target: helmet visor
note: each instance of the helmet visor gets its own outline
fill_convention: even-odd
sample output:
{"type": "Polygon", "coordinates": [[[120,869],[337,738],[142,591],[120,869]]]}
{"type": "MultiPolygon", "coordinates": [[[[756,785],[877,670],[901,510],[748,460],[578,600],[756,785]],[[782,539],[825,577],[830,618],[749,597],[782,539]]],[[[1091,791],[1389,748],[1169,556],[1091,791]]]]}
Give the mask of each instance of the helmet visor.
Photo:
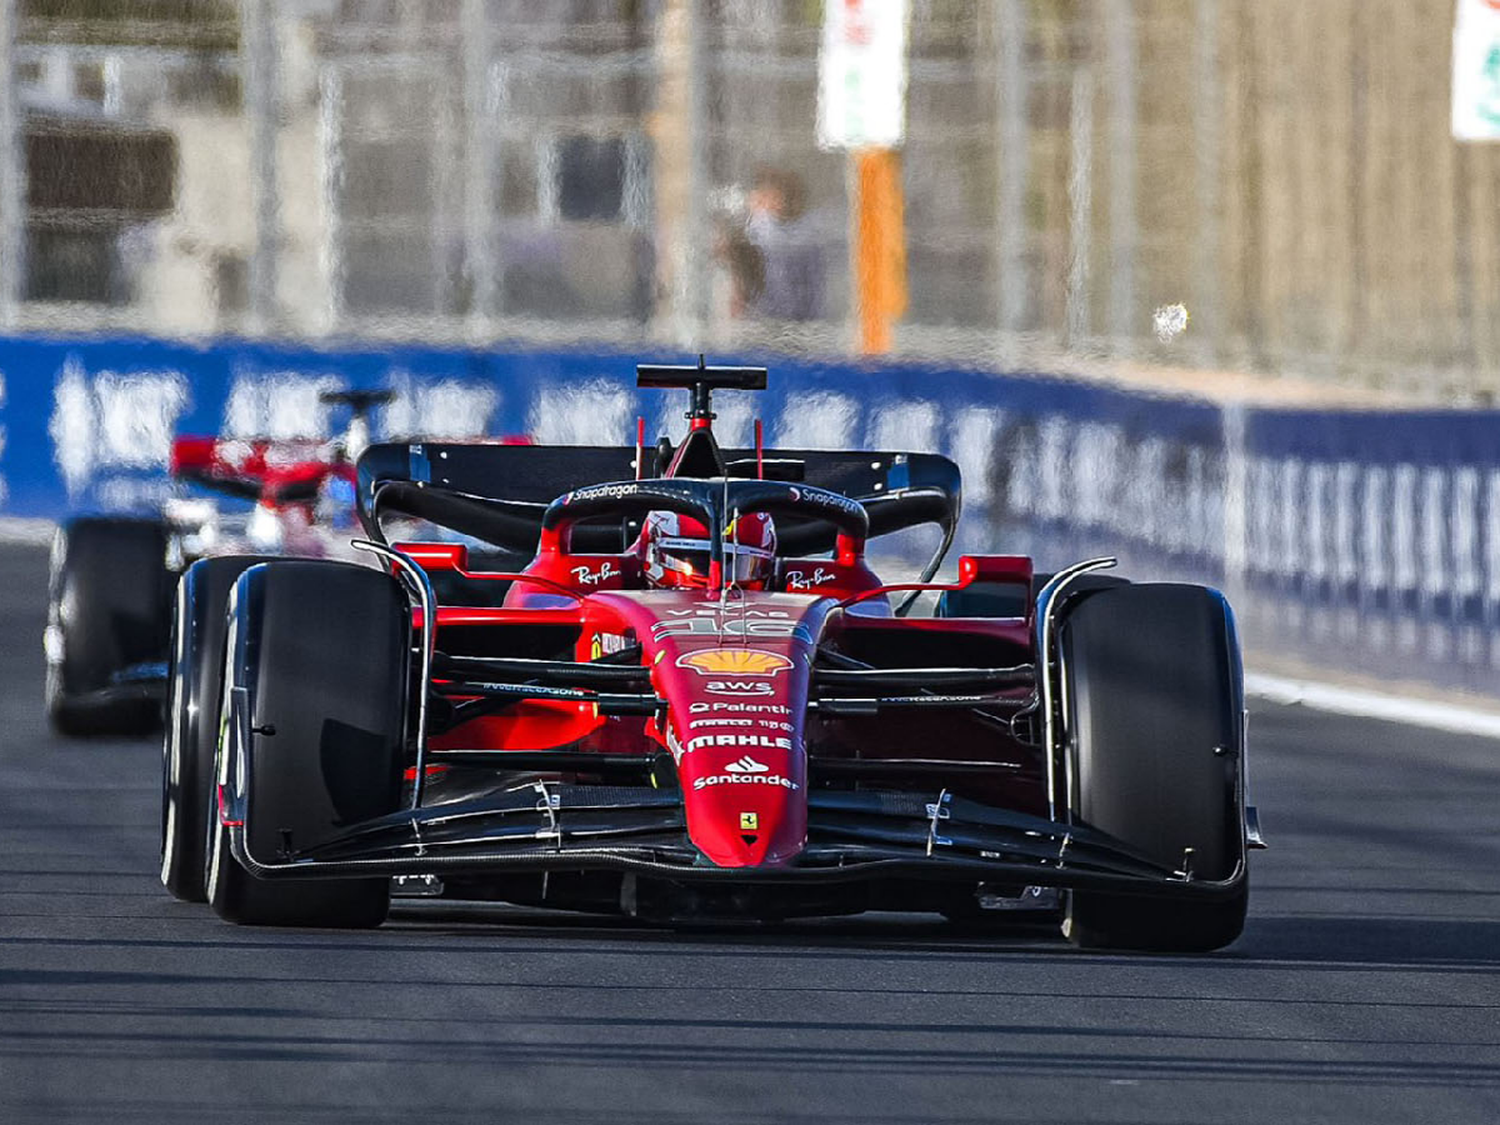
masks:
{"type": "MultiPolygon", "coordinates": [[[[660,566],[690,578],[707,580],[711,558],[708,541],[695,539],[667,538],[655,543],[655,554],[660,566]]],[[[725,542],[723,546],[725,563],[725,581],[736,583],[758,582],[768,579],[774,566],[774,557],[770,551],[725,542]]]]}
{"type": "Polygon", "coordinates": [[[725,543],[725,560],[726,580],[741,583],[765,581],[770,576],[774,562],[772,554],[765,550],[725,543]]]}
{"type": "Polygon", "coordinates": [[[692,579],[700,579],[706,583],[709,571],[710,557],[709,543],[705,540],[673,537],[659,540],[653,546],[653,554],[656,560],[663,568],[692,579]]]}

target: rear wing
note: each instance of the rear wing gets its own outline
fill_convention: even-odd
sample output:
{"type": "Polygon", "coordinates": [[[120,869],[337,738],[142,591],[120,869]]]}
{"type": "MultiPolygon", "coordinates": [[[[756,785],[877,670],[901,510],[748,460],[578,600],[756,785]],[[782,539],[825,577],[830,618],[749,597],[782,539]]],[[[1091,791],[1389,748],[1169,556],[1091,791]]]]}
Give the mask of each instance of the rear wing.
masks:
{"type": "MultiPolygon", "coordinates": [[[[358,461],[358,507],[362,524],[371,536],[384,543],[379,517],[386,512],[415,516],[514,551],[535,550],[546,505],[566,492],[596,484],[636,478],[634,446],[506,446],[490,444],[388,443],[370,446],[358,461]]],[[[765,450],[763,455],[768,478],[799,481],[859,500],[869,513],[872,537],[931,522],[944,530],[944,554],[956,529],[961,503],[960,473],[954,462],[939,454],[882,451],[765,450]]],[[[788,555],[805,555],[832,548],[835,531],[821,522],[778,521],[778,537],[788,555]]],[[[624,534],[617,520],[609,526],[579,528],[580,550],[622,551],[624,534]]],[[[722,451],[730,476],[752,478],[758,474],[755,449],[722,451]]]]}

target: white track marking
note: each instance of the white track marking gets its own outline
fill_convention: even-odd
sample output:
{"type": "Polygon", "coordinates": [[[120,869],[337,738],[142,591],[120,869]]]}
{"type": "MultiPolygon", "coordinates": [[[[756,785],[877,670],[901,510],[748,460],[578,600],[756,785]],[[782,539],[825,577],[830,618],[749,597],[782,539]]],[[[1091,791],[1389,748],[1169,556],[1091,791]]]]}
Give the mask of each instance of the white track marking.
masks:
{"type": "Polygon", "coordinates": [[[41,518],[0,517],[0,544],[30,544],[47,545],[51,543],[57,524],[53,521],[41,518]]]}
{"type": "Polygon", "coordinates": [[[1417,725],[1457,733],[1500,738],[1500,713],[1435,700],[1393,695],[1311,681],[1290,679],[1248,671],[1244,677],[1247,694],[1279,704],[1298,704],[1320,711],[1417,725]]]}

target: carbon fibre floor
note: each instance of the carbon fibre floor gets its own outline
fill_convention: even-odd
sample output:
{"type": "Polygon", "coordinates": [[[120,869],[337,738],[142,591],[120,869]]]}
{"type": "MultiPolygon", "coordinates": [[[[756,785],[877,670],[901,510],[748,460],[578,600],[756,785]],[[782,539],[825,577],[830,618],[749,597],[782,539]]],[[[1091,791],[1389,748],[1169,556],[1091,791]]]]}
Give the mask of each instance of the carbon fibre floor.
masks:
{"type": "Polygon", "coordinates": [[[62,743],[47,735],[39,710],[44,551],[0,547],[0,1122],[574,1122],[610,1125],[960,1123],[1488,1122],[1500,1115],[1500,746],[1477,739],[1283,708],[1258,708],[1252,721],[1254,788],[1274,850],[1256,856],[1250,926],[1240,943],[1211,958],[1082,955],[1047,933],[959,934],[938,919],[872,917],[751,932],[670,933],[601,920],[517,910],[408,906],[380,931],[358,934],[234,929],[166,897],[156,880],[159,747],[149,742],[62,743]]]}

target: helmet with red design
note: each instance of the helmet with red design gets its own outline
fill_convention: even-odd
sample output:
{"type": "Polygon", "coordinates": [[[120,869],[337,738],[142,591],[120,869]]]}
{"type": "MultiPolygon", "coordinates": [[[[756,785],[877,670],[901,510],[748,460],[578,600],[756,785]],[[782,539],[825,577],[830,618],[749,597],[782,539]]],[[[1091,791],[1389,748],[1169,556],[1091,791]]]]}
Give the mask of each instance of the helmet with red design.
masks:
{"type": "MultiPolygon", "coordinates": [[[[655,585],[668,588],[706,588],[709,584],[711,542],[708,528],[701,520],[669,511],[654,511],[647,516],[641,536],[645,575],[655,585]]],[[[771,517],[765,513],[755,512],[738,516],[723,532],[724,582],[763,588],[773,575],[776,546],[776,531],[771,517]]]]}

